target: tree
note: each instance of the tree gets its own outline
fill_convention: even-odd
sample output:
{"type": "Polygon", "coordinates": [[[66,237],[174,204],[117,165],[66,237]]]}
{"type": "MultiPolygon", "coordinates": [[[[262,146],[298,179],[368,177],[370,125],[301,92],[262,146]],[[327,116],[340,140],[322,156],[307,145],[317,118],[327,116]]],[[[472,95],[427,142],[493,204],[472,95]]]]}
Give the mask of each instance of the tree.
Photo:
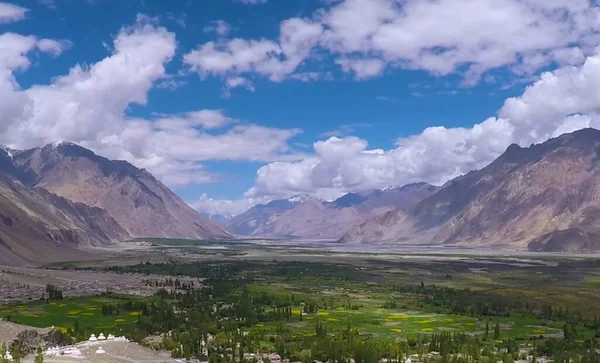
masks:
{"type": "Polygon", "coordinates": [[[44,362],[44,358],[42,348],[40,347],[38,347],[36,351],[36,354],[34,359],[34,363],[42,363],[44,362]]]}
{"type": "Polygon", "coordinates": [[[500,324],[497,320],[494,331],[494,339],[499,339],[500,337],[500,324]]]}
{"type": "Polygon", "coordinates": [[[489,320],[486,321],[485,334],[485,340],[488,340],[489,336],[489,320]]]}
{"type": "Polygon", "coordinates": [[[9,362],[6,356],[8,351],[5,343],[2,343],[2,345],[0,345],[0,363],[7,363],[9,362]]]}
{"type": "Polygon", "coordinates": [[[21,363],[21,355],[20,348],[18,345],[14,345],[12,351],[13,363],[21,363]]]}

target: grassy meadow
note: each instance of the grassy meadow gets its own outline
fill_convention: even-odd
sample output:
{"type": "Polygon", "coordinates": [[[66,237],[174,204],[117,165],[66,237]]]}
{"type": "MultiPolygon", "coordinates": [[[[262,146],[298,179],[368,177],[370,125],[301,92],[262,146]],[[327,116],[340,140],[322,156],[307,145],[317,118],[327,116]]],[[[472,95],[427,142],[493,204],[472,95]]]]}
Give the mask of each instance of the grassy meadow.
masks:
{"type": "Polygon", "coordinates": [[[88,296],[90,297],[73,298],[54,301],[39,301],[22,304],[10,304],[0,306],[0,317],[15,323],[42,328],[54,326],[64,331],[68,329],[74,330],[76,323],[82,329],[92,329],[98,332],[117,334],[124,325],[135,323],[141,313],[137,311],[123,311],[117,315],[102,315],[102,305],[123,303],[123,301],[140,299],[138,297],[130,296],[88,296]]]}

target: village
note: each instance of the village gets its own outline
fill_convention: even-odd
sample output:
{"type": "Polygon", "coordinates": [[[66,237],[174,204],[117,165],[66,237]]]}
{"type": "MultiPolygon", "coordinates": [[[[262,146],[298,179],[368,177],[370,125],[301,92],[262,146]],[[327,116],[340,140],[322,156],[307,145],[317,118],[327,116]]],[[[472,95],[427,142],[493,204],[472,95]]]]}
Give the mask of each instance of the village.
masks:
{"type": "MultiPolygon", "coordinates": [[[[152,350],[131,341],[123,336],[118,337],[111,334],[106,335],[100,334],[91,334],[88,340],[71,345],[61,346],[50,346],[44,350],[38,349],[36,353],[22,359],[18,357],[18,361],[29,362],[33,355],[35,363],[39,361],[41,355],[44,362],[78,362],[82,361],[99,362],[138,362],[142,363],[161,362],[182,362],[187,360],[168,358],[168,352],[160,352],[152,350]]],[[[244,353],[242,360],[232,356],[220,355],[225,361],[234,362],[263,363],[308,363],[301,361],[291,361],[275,352],[267,353],[244,353]]],[[[443,362],[440,352],[432,351],[424,354],[414,354],[398,359],[381,358],[378,363],[422,363],[443,362]]],[[[524,347],[519,350],[520,359],[513,361],[513,363],[549,363],[553,361],[545,357],[536,357],[531,354],[531,347],[524,347]]],[[[202,340],[202,354],[207,357],[209,352],[208,348],[214,340],[214,336],[209,334],[207,341],[202,340]]],[[[10,362],[15,362],[15,358],[9,350],[0,351],[0,359],[10,362]]],[[[449,359],[468,359],[468,355],[459,353],[449,356],[449,359]]],[[[189,362],[200,363],[209,363],[209,360],[190,359],[189,362]]],[[[507,351],[499,349],[494,352],[500,357],[505,355],[507,351]]],[[[349,358],[343,363],[356,363],[355,359],[349,358]]],[[[333,363],[313,360],[309,363],[333,363]]],[[[502,358],[496,363],[505,362],[502,358]]]]}

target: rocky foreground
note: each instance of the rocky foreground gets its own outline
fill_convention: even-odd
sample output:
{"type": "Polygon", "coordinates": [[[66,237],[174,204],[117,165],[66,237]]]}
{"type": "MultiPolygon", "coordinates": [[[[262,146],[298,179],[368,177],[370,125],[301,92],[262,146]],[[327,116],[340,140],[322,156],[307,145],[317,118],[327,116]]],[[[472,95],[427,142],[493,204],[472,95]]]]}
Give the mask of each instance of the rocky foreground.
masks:
{"type": "Polygon", "coordinates": [[[82,342],[71,346],[66,346],[66,340],[60,331],[52,328],[40,329],[16,324],[0,320],[0,343],[4,343],[9,346],[14,343],[18,344],[24,357],[23,362],[27,363],[34,362],[34,358],[37,347],[42,347],[44,354],[44,362],[76,362],[109,363],[132,362],[151,363],[174,362],[178,361],[170,358],[168,352],[157,352],[139,345],[124,338],[118,338],[110,340],[99,340],[82,342]]]}

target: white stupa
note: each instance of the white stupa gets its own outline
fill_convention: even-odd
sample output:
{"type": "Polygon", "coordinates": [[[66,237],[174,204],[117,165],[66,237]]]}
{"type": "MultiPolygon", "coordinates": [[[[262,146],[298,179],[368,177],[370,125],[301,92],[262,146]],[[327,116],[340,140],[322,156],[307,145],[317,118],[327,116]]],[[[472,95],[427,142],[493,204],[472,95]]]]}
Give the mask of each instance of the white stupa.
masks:
{"type": "Polygon", "coordinates": [[[76,347],[66,348],[64,354],[73,357],[77,357],[81,356],[82,352],[77,348],[76,347]]]}
{"type": "Polygon", "coordinates": [[[89,341],[94,342],[94,341],[98,341],[98,339],[95,334],[91,334],[90,339],[89,337],[89,341]]]}
{"type": "Polygon", "coordinates": [[[13,358],[10,352],[8,350],[5,355],[5,358],[9,361],[13,361],[13,358]]]}
{"type": "Polygon", "coordinates": [[[115,336],[113,334],[109,334],[107,338],[107,340],[111,340],[109,341],[115,340],[115,336]]]}
{"type": "Polygon", "coordinates": [[[98,340],[106,340],[106,338],[103,333],[100,333],[98,337],[98,340]]]}
{"type": "Polygon", "coordinates": [[[98,354],[106,354],[106,351],[101,347],[99,347],[96,351],[95,353],[98,354]]]}
{"type": "Polygon", "coordinates": [[[51,347],[47,349],[45,353],[46,356],[59,356],[60,354],[60,349],[56,347],[51,347]]]}

